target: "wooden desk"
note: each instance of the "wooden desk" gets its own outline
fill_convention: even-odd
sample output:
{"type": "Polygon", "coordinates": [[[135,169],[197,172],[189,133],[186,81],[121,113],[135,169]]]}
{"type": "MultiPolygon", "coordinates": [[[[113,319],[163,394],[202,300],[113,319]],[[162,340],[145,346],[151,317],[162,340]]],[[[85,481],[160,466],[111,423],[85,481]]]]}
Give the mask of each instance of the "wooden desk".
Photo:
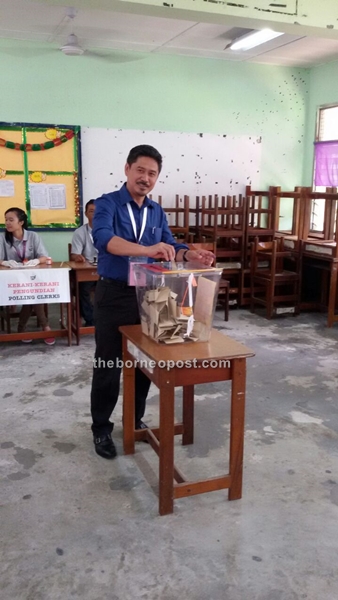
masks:
{"type": "Polygon", "coordinates": [[[135,430],[134,410],[135,369],[124,366],[123,377],[124,384],[123,395],[123,438],[125,454],[133,454],[135,450],[135,440],[147,439],[159,457],[159,511],[161,515],[172,513],[174,499],[217,490],[228,488],[228,500],[234,500],[242,497],[242,486],[245,400],[246,358],[253,356],[253,352],[240,343],[213,329],[210,341],[166,346],[158,344],[142,333],[140,325],[120,327],[123,340],[123,355],[124,365],[128,359],[134,362],[135,358],[154,362],[141,364],[142,370],[159,389],[160,403],[159,428],[135,430]],[[174,435],[182,434],[182,445],[192,444],[194,437],[194,384],[232,380],[231,397],[230,449],[229,473],[221,476],[195,482],[187,481],[181,472],[174,464],[174,435]],[[175,389],[178,385],[183,387],[183,416],[182,423],[174,424],[174,411],[175,389]],[[224,361],[215,367],[210,367],[210,361],[224,361]],[[176,363],[179,360],[185,362],[181,369],[176,363]],[[202,367],[204,361],[209,361],[209,367],[202,367]]]}
{"type": "Polygon", "coordinates": [[[97,265],[93,265],[87,262],[81,263],[73,261],[69,261],[68,264],[71,269],[70,273],[71,297],[71,313],[72,317],[71,324],[72,333],[75,334],[77,346],[80,342],[80,335],[94,334],[95,330],[94,326],[84,327],[81,324],[80,306],[79,297],[79,284],[82,282],[94,282],[98,281],[99,277],[97,273],[97,265]]]}
{"type": "MultiPolygon", "coordinates": [[[[25,339],[41,339],[53,337],[57,338],[60,337],[68,337],[68,345],[71,345],[71,306],[70,301],[66,303],[67,311],[67,317],[66,324],[63,323],[63,319],[61,319],[60,328],[58,329],[52,329],[49,331],[36,331],[32,332],[30,331],[19,333],[18,332],[12,333],[0,333],[0,342],[15,341],[21,341],[25,339]]],[[[51,265],[39,265],[33,268],[34,271],[45,271],[49,278],[50,276],[50,272],[56,269],[64,268],[64,269],[69,270],[68,264],[56,262],[51,265]]],[[[11,269],[0,266],[0,285],[6,284],[6,275],[14,271],[23,271],[23,269],[11,269]]],[[[47,298],[43,303],[56,303],[57,301],[53,300],[49,301],[47,298]]],[[[20,301],[18,300],[17,304],[20,305],[20,301]]],[[[33,299],[31,304],[34,304],[33,299]]],[[[63,302],[59,304],[62,306],[63,302]]]]}
{"type": "Polygon", "coordinates": [[[322,281],[320,302],[311,304],[304,302],[301,303],[301,309],[318,308],[321,310],[327,308],[328,312],[327,326],[332,327],[335,322],[338,322],[338,312],[336,311],[338,302],[338,250],[336,242],[318,241],[302,241],[302,269],[307,265],[315,269],[319,269],[322,274],[322,281]]]}

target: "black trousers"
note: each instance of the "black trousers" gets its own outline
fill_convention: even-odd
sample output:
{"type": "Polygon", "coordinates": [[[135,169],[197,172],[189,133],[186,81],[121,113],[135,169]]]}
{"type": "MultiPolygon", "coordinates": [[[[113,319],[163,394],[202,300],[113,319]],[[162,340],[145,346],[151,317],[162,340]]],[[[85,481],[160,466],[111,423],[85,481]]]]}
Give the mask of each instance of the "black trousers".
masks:
{"type": "MultiPolygon", "coordinates": [[[[135,289],[122,282],[109,280],[99,280],[96,287],[94,307],[94,315],[96,347],[91,394],[92,431],[96,437],[112,432],[114,424],[109,420],[117,402],[119,394],[121,368],[116,366],[117,359],[122,360],[122,337],[118,329],[121,325],[130,325],[140,323],[135,289]]],[[[135,374],[135,422],[139,421],[144,416],[147,395],[150,387],[150,380],[137,368],[135,374]]]]}
{"type": "Polygon", "coordinates": [[[80,313],[83,318],[88,325],[93,325],[93,306],[92,302],[91,295],[95,290],[96,286],[96,282],[79,282],[79,295],[80,313]]]}

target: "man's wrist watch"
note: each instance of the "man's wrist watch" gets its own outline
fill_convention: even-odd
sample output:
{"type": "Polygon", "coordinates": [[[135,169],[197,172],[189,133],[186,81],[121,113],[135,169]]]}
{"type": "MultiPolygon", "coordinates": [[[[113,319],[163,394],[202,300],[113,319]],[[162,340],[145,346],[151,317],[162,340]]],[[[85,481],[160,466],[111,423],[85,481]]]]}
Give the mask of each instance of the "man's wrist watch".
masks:
{"type": "Polygon", "coordinates": [[[186,256],[189,251],[190,250],[185,250],[182,257],[183,262],[188,262],[188,258],[187,260],[186,256]]]}

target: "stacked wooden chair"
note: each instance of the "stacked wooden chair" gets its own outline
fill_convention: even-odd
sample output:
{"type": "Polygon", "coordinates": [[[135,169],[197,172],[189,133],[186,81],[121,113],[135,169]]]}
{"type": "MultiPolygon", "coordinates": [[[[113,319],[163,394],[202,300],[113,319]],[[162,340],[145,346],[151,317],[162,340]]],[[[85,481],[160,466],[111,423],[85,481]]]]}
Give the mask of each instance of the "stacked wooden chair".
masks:
{"type": "Polygon", "coordinates": [[[200,239],[205,241],[212,240],[216,241],[216,264],[223,268],[223,277],[230,282],[230,295],[238,305],[240,296],[241,274],[241,270],[243,266],[244,256],[245,216],[245,198],[241,196],[224,196],[220,197],[216,196],[202,197],[200,215],[200,225],[199,229],[200,239]]]}
{"type": "MultiPolygon", "coordinates": [[[[183,242],[188,242],[189,238],[189,198],[186,194],[182,199],[178,194],[175,197],[175,206],[173,207],[163,206],[163,209],[167,215],[168,221],[169,226],[175,238],[179,239],[183,242]]],[[[158,202],[162,207],[162,196],[158,196],[158,202]]]]}
{"type": "Polygon", "coordinates": [[[262,306],[266,311],[266,316],[269,319],[278,314],[291,313],[295,315],[299,313],[300,305],[300,280],[301,276],[299,242],[293,241],[293,248],[288,248],[283,238],[278,238],[271,241],[261,242],[257,236],[252,244],[251,255],[251,310],[253,313],[257,305],[262,306]]]}
{"type": "Polygon", "coordinates": [[[240,304],[241,306],[250,304],[251,294],[251,251],[252,243],[256,237],[261,241],[272,241],[275,236],[277,219],[276,208],[276,203],[274,193],[274,188],[270,187],[268,191],[253,191],[250,186],[246,186],[246,203],[244,257],[244,262],[241,274],[241,287],[240,304]]]}

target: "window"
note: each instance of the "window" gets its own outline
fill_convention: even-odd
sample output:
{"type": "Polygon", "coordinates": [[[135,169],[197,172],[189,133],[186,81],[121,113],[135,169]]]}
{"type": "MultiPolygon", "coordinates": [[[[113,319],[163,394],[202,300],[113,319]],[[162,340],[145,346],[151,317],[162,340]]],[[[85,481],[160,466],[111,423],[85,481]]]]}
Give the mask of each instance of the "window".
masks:
{"type": "MultiPolygon", "coordinates": [[[[321,192],[325,192],[327,187],[336,187],[338,184],[338,105],[333,106],[321,107],[318,112],[316,137],[315,152],[314,185],[315,191],[321,192]]],[[[325,199],[312,200],[311,213],[311,220],[310,231],[319,233],[324,231],[325,199]]]]}
{"type": "Polygon", "coordinates": [[[325,107],[319,109],[317,129],[316,141],[320,142],[329,141],[334,141],[338,140],[338,106],[334,106],[325,108],[325,107]]]}

